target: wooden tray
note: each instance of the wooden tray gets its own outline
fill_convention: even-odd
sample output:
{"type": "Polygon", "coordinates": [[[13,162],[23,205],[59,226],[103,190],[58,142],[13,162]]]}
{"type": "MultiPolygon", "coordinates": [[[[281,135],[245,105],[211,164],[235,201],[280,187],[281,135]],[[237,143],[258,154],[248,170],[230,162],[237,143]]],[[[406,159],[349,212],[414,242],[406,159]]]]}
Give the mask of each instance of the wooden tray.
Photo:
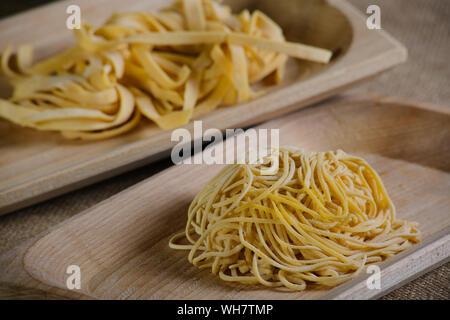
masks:
{"type": "MultiPolygon", "coordinates": [[[[283,84],[264,97],[247,103],[219,110],[203,118],[203,128],[233,128],[257,123],[315,102],[390,68],[404,61],[407,55],[404,48],[383,31],[367,29],[364,15],[357,11],[346,2],[338,0],[323,1],[317,0],[283,0],[275,2],[271,0],[234,0],[229,2],[237,11],[244,8],[259,9],[267,12],[283,26],[289,39],[323,47],[333,50],[335,56],[332,63],[326,66],[290,60],[289,71],[283,84]]],[[[57,133],[44,133],[18,127],[0,120],[0,214],[4,214],[43,200],[50,198],[161,158],[175,144],[170,139],[171,131],[162,131],[146,121],[136,130],[126,135],[100,142],[64,141],[57,133]]],[[[73,37],[65,27],[66,8],[69,3],[61,1],[35,10],[0,21],[0,53],[8,43],[31,43],[35,45],[38,59],[59,51],[73,43],[73,37]]],[[[94,24],[100,23],[114,11],[123,10],[153,10],[168,5],[169,1],[163,0],[142,1],[138,0],[80,0],[69,2],[81,6],[82,19],[94,24]]],[[[8,97],[8,88],[3,85],[0,89],[0,96],[8,97]]],[[[193,130],[190,123],[186,128],[193,130]]]]}
{"type": "Polygon", "coordinates": [[[356,98],[338,99],[270,121],[259,128],[280,128],[281,144],[298,146],[313,150],[331,150],[339,148],[351,153],[365,157],[380,174],[397,208],[399,218],[419,222],[425,240],[406,251],[382,263],[382,290],[368,290],[365,285],[366,274],[331,290],[319,287],[302,292],[284,293],[264,288],[247,290],[244,286],[232,286],[220,280],[207,270],[200,271],[187,262],[187,253],[168,248],[168,237],[183,228],[186,222],[188,205],[204,183],[218,171],[220,166],[182,165],[170,168],[128,189],[63,223],[52,230],[0,256],[0,282],[15,292],[8,297],[39,297],[44,291],[47,298],[56,295],[74,298],[123,299],[254,299],[373,298],[386,293],[393,288],[441,263],[447,261],[450,254],[450,109],[383,97],[362,99],[356,98]],[[66,291],[66,267],[73,264],[81,267],[81,291],[66,291]]]}

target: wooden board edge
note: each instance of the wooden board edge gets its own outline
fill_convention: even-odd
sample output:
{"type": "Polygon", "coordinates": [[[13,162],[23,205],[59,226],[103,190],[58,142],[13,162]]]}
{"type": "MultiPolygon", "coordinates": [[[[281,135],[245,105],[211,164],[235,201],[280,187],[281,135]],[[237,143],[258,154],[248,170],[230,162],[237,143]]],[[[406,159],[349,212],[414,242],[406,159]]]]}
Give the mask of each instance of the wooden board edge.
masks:
{"type": "Polygon", "coordinates": [[[392,95],[379,93],[375,93],[368,91],[362,91],[358,92],[344,92],[338,95],[339,102],[359,103],[363,103],[368,100],[369,100],[378,104],[387,104],[399,106],[406,106],[426,110],[444,114],[450,115],[450,104],[448,106],[425,101],[415,100],[399,96],[392,95]]]}
{"type": "Polygon", "coordinates": [[[47,285],[31,276],[25,269],[23,261],[26,253],[31,246],[38,240],[50,232],[53,228],[50,229],[30,239],[26,240],[19,245],[5,252],[0,255],[0,268],[2,271],[0,274],[0,300],[41,300],[82,299],[93,299],[82,295],[74,291],[65,290],[47,285]]]}
{"type": "MultiPolygon", "coordinates": [[[[347,300],[376,299],[381,297],[401,286],[449,261],[450,261],[450,226],[431,236],[420,243],[380,264],[382,286],[380,290],[368,290],[365,283],[371,274],[364,274],[331,290],[318,299],[324,299],[347,300]],[[406,260],[407,257],[412,258],[412,262],[406,260]],[[382,280],[387,278],[388,281],[382,280]]],[[[15,276],[27,279],[27,286],[20,286],[8,282],[3,274],[0,278],[0,300],[5,299],[79,299],[88,300],[94,298],[75,291],[71,291],[51,286],[32,277],[24,267],[23,261],[28,250],[32,248],[35,243],[49,233],[68,221],[65,221],[31,240],[27,241],[18,247],[0,256],[0,267],[4,267],[10,255],[15,254],[14,265],[7,266],[14,269],[15,276]]]]}
{"type": "Polygon", "coordinates": [[[394,256],[386,260],[378,265],[381,271],[381,289],[369,289],[367,286],[367,280],[373,274],[362,274],[354,279],[343,284],[331,290],[319,298],[321,299],[348,300],[376,299],[390,292],[401,285],[406,283],[450,260],[450,227],[447,227],[425,239],[420,243],[415,245],[409,249],[394,256]]]}
{"type": "MultiPolygon", "coordinates": [[[[42,183],[41,179],[38,178],[29,182],[26,184],[22,184],[16,187],[9,196],[13,199],[0,206],[0,216],[22,209],[27,207],[68,193],[96,183],[106,179],[111,178],[134,169],[139,168],[148,164],[156,162],[165,158],[168,154],[168,152],[159,152],[142,159],[138,159],[127,164],[115,167],[109,170],[105,170],[96,175],[88,176],[84,178],[77,179],[69,183],[52,184],[52,188],[41,193],[35,194],[34,190],[38,190],[42,183]]],[[[76,170],[74,175],[79,177],[79,172],[76,170]]],[[[63,172],[58,172],[58,176],[64,176],[63,172]]],[[[77,169],[79,166],[75,166],[71,169],[77,169]]]]}

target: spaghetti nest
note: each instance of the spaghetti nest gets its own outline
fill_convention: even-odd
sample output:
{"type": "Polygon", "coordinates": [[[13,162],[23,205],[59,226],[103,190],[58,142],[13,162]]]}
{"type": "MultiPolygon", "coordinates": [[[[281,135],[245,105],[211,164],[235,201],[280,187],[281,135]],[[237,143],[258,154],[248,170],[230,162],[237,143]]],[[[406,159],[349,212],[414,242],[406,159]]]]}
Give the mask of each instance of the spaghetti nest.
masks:
{"type": "Polygon", "coordinates": [[[292,290],[304,290],[309,282],[333,287],[355,276],[366,264],[378,262],[406,249],[420,240],[417,224],[396,219],[394,206],[379,176],[365,160],[342,151],[328,152],[306,152],[302,149],[282,148],[276,151],[279,158],[279,169],[275,175],[263,175],[266,164],[261,163],[256,165],[240,164],[227,166],[204,187],[190,205],[185,232],[173,236],[169,244],[171,248],[190,250],[188,258],[191,263],[200,268],[208,268],[226,282],[259,283],[269,287],[286,287],[292,290]],[[185,237],[190,244],[178,244],[185,237]]]}

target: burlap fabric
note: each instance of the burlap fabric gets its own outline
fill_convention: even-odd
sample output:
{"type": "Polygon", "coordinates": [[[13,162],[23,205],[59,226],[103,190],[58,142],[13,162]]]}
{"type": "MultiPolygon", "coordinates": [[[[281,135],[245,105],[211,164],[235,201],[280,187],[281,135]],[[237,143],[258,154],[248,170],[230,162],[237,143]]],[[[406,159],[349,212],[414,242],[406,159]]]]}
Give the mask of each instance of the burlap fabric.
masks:
{"type": "MultiPolygon", "coordinates": [[[[450,0],[349,0],[364,13],[369,4],[378,4],[381,9],[381,19],[382,27],[403,43],[409,50],[408,62],[352,90],[352,92],[371,92],[394,95],[446,105],[450,103],[450,69],[448,65],[448,58],[450,54],[450,0]]],[[[147,166],[71,193],[13,213],[0,218],[0,253],[10,249],[29,238],[134,184],[169,166],[171,161],[165,160],[155,164],[147,166]]],[[[450,263],[447,263],[383,297],[383,299],[450,299],[450,263]]],[[[2,0],[4,7],[9,1],[2,0]]]]}

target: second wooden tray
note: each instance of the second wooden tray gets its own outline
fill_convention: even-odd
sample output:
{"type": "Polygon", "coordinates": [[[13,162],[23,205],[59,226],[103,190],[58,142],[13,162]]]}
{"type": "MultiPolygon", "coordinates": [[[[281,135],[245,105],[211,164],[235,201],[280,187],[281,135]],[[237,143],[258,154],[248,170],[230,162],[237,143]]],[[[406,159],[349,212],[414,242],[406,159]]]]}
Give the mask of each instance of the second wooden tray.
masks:
{"type": "MultiPolygon", "coordinates": [[[[202,119],[204,128],[234,128],[257,123],[315,102],[386,70],[406,60],[406,50],[382,30],[369,30],[366,26],[366,17],[344,1],[334,0],[327,1],[311,0],[282,0],[275,3],[271,0],[234,0],[229,2],[236,11],[244,8],[259,9],[268,13],[285,29],[288,39],[328,48],[334,52],[335,57],[330,65],[324,66],[291,60],[288,74],[283,84],[259,99],[243,104],[220,109],[202,119]]],[[[22,129],[0,119],[0,214],[4,214],[75,189],[161,158],[176,143],[171,141],[171,131],[161,131],[149,122],[143,122],[139,128],[126,135],[104,141],[94,142],[65,141],[57,133],[45,133],[22,129]]],[[[31,43],[36,47],[37,59],[56,52],[73,43],[73,37],[65,26],[67,2],[62,1],[54,4],[0,21],[0,53],[8,43],[31,43]]],[[[94,24],[102,22],[113,11],[154,10],[169,4],[166,0],[143,1],[139,0],[122,1],[118,0],[79,0],[69,2],[81,6],[82,19],[94,24]]],[[[7,97],[7,90],[0,86],[0,95],[7,97]]],[[[192,131],[192,123],[185,127],[192,131]]]]}
{"type": "Polygon", "coordinates": [[[243,286],[234,286],[222,281],[207,270],[199,270],[187,261],[187,252],[171,250],[167,243],[171,235],[182,230],[186,222],[188,206],[205,182],[218,172],[221,166],[193,165],[181,165],[170,168],[112,197],[61,224],[50,231],[0,256],[0,282],[16,291],[15,297],[25,296],[40,297],[56,294],[73,298],[127,299],[301,299],[324,298],[366,299],[383,295],[393,288],[446,260],[450,254],[450,113],[449,109],[387,98],[359,99],[355,98],[323,104],[279,118],[264,124],[260,128],[279,128],[281,144],[297,146],[316,151],[342,149],[347,152],[365,157],[379,173],[397,209],[398,218],[419,222],[423,237],[422,242],[380,264],[382,272],[382,286],[380,290],[370,290],[365,286],[366,273],[333,289],[315,287],[302,292],[280,292],[262,287],[256,289],[243,286]],[[76,264],[81,268],[81,290],[66,291],[67,266],[76,264]],[[37,296],[35,289],[43,290],[37,296]]]}

